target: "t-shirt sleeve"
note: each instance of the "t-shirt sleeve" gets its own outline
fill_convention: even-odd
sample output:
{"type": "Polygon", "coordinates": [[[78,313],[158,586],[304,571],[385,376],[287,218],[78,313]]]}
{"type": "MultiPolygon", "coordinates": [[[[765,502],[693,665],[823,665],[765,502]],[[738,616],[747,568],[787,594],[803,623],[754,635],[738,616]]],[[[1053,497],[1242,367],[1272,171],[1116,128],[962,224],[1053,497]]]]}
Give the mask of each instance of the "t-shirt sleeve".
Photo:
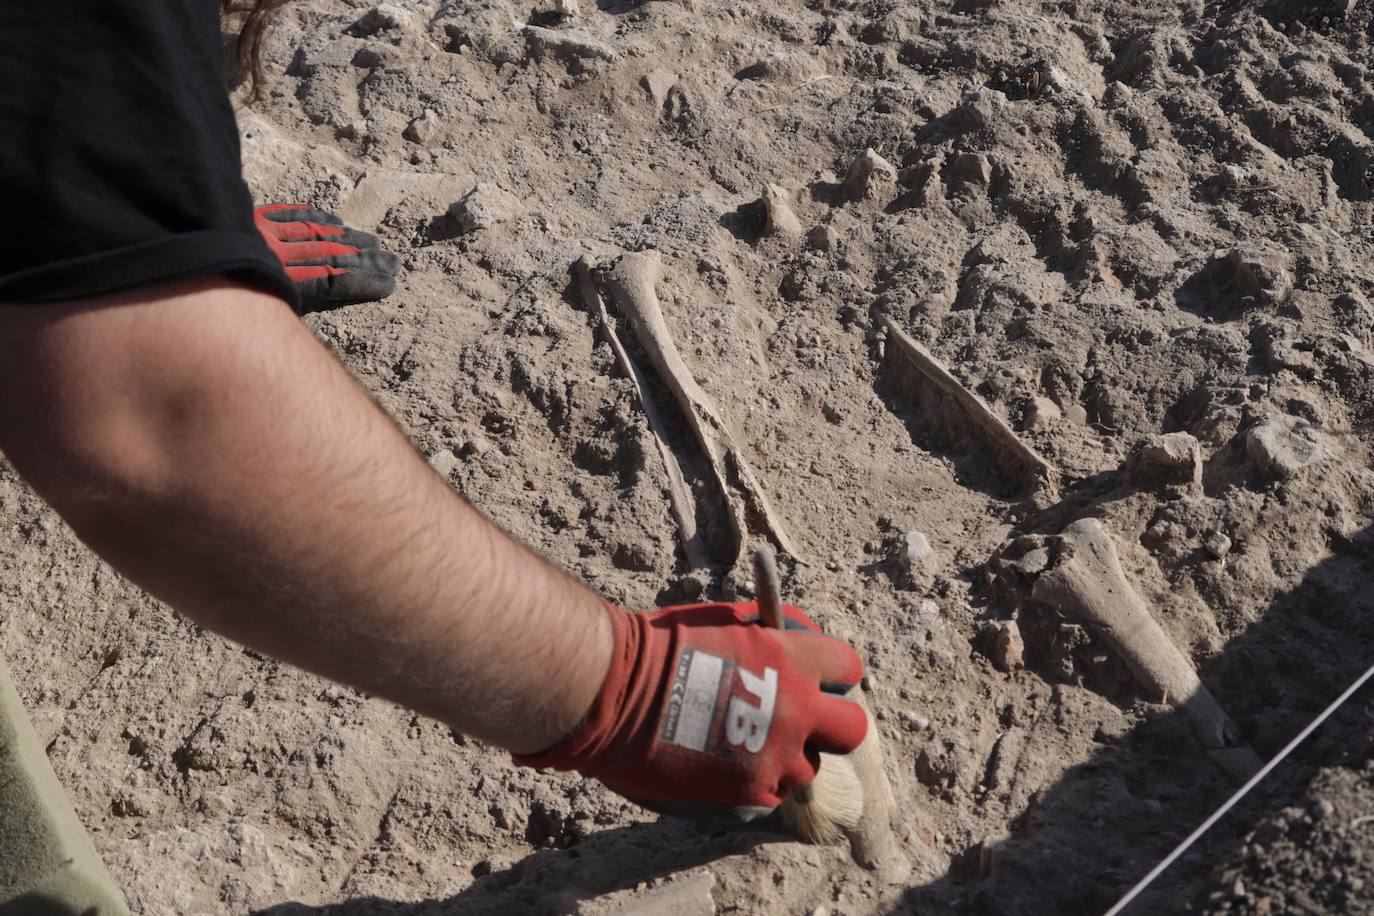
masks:
{"type": "Polygon", "coordinates": [[[9,5],[0,35],[0,194],[10,218],[8,240],[0,246],[0,303],[39,303],[81,298],[208,274],[225,274],[271,292],[296,306],[295,290],[253,225],[252,200],[242,177],[238,133],[224,86],[223,45],[215,0],[103,0],[97,3],[45,0],[9,5]]]}

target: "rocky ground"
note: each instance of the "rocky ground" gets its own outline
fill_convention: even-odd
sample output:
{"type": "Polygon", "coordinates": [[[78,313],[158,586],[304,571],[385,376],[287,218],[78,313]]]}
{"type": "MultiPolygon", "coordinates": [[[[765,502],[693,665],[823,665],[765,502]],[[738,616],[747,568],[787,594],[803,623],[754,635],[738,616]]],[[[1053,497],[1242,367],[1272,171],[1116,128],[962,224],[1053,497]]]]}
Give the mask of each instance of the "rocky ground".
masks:
{"type": "MultiPolygon", "coordinates": [[[[1025,535],[1052,536],[1078,518],[1099,518],[1116,543],[1126,578],[1235,725],[1229,742],[1271,756],[1374,658],[1374,476],[1369,469],[1374,411],[1374,87],[1366,3],[963,0],[591,1],[325,0],[290,5],[268,46],[269,91],[241,116],[246,171],[258,199],[308,201],[379,235],[405,262],[395,296],[306,319],[459,491],[517,535],[627,607],[748,594],[720,494],[663,386],[650,385],[696,498],[711,568],[691,571],[680,550],[662,462],[635,392],[570,272],[577,258],[656,249],[665,269],[657,295],[684,360],[719,408],[806,564],[785,563],[787,595],[864,652],[911,878],[894,884],[854,866],[843,849],[804,847],[769,829],[723,832],[649,815],[589,782],[513,769],[504,755],[394,707],[307,676],[200,631],[127,584],[87,553],[7,468],[0,467],[0,642],[54,764],[137,914],[608,913],[660,896],[660,911],[767,913],[1090,913],[1103,911],[1236,787],[1172,698],[1146,691],[1105,634],[1029,594],[1025,535]],[[1004,460],[967,416],[900,367],[887,320],[924,346],[1053,468],[1041,485],[1004,460]]],[[[1150,890],[1134,912],[1374,912],[1374,804],[1369,693],[1357,697],[1150,890]]]]}

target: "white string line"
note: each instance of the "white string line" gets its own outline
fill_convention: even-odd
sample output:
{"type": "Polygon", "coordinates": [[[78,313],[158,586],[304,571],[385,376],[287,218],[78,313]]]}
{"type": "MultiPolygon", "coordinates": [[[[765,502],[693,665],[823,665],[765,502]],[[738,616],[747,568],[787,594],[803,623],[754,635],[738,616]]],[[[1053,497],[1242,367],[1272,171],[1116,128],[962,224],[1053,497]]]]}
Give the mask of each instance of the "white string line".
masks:
{"type": "Polygon", "coordinates": [[[1264,778],[1352,695],[1374,675],[1374,666],[1371,667],[1313,720],[1223,804],[1122,897],[1104,916],[1117,916],[1155,879],[1180,857],[1184,852],[1264,778]]]}

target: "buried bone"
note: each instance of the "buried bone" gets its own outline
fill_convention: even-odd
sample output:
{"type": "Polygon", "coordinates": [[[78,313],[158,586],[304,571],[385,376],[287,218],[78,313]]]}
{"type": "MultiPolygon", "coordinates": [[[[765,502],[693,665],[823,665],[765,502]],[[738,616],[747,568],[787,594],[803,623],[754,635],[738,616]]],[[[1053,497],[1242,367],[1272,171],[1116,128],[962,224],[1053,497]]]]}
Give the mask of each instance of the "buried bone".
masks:
{"type": "Polygon", "coordinates": [[[670,502],[689,568],[695,570],[709,567],[707,553],[696,523],[694,499],[675,454],[669,446],[664,423],[653,401],[646,379],[632,360],[619,338],[592,275],[592,269],[585,258],[580,258],[575,267],[581,294],[587,305],[596,312],[623,371],[633,380],[638,397],[667,475],[670,502]]]}
{"type": "MultiPolygon", "coordinates": [[[[713,478],[726,503],[734,542],[733,565],[738,565],[747,551],[751,524],[794,559],[801,559],[782,523],[713,402],[700,387],[682,359],[665,323],[655,288],[662,275],[662,267],[657,251],[626,253],[591,275],[609,291],[618,311],[627,318],[635,336],[664,385],[670,390],[710,465],[713,478]]],[[[661,434],[656,431],[661,453],[669,451],[661,434]]],[[[641,386],[642,397],[648,404],[647,394],[641,386]]]]}
{"type": "Polygon", "coordinates": [[[971,438],[978,445],[987,449],[988,457],[1002,473],[1013,480],[1024,481],[1031,489],[1054,488],[1057,475],[1052,465],[1018,437],[1014,431],[976,394],[963,386],[943,364],[888,318],[885,325],[888,333],[886,352],[887,367],[909,370],[899,376],[899,385],[925,416],[937,421],[951,438],[971,438]]]}
{"type": "Polygon", "coordinates": [[[1236,779],[1248,777],[1262,762],[1237,736],[1235,726],[1199,678],[1189,661],[1162,629],[1124,573],[1114,541],[1100,521],[1089,518],[1071,523],[1059,536],[1046,539],[1048,564],[1033,573],[1032,599],[1055,608],[1072,619],[1093,627],[1127,666],[1137,681],[1157,698],[1181,711],[1190,722],[1199,742],[1218,766],[1236,779]]]}

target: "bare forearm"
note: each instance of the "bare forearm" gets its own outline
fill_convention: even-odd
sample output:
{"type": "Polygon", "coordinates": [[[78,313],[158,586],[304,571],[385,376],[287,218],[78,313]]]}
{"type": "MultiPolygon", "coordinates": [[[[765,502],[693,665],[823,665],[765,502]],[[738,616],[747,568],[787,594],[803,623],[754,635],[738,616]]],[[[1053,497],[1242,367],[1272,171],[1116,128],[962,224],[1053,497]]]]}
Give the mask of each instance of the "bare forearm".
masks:
{"type": "Polygon", "coordinates": [[[598,597],[508,538],[445,486],[352,380],[278,301],[255,293],[209,289],[168,300],[83,312],[34,332],[41,396],[6,408],[5,430],[45,423],[53,429],[89,428],[89,441],[60,442],[61,466],[53,466],[51,450],[7,436],[6,453],[88,542],[123,572],[188,616],[245,644],[437,717],[470,734],[519,752],[549,746],[576,724],[596,695],[609,660],[611,635],[598,597]]]}

